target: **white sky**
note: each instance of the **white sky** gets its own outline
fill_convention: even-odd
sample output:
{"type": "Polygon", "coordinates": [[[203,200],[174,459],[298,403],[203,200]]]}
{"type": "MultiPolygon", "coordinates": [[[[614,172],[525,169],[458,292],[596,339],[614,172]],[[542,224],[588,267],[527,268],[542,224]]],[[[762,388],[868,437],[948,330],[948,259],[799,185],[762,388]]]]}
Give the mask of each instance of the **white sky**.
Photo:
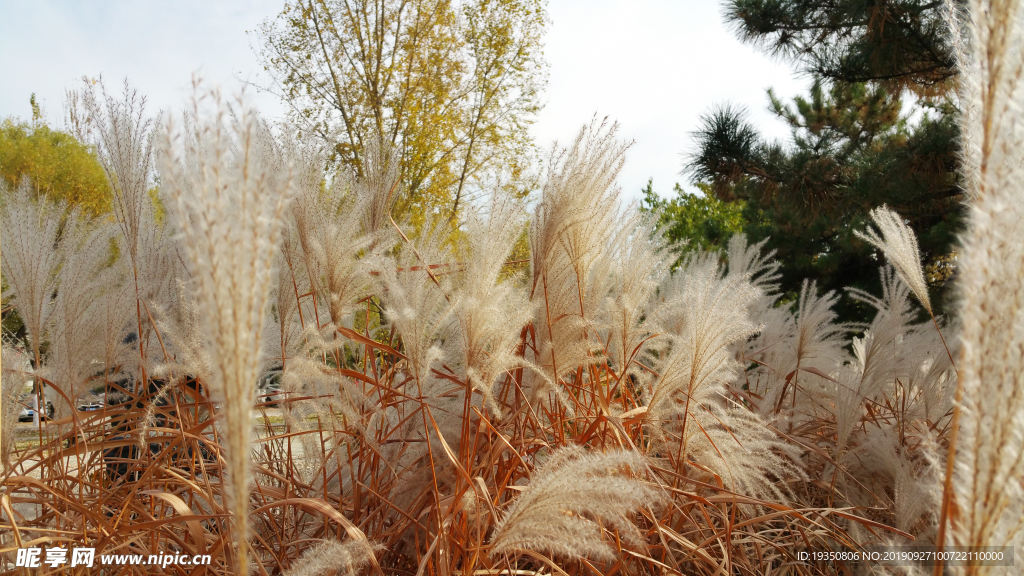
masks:
{"type": "MultiPolygon", "coordinates": [[[[547,149],[554,140],[568,144],[595,113],[620,122],[622,138],[636,140],[619,180],[628,198],[636,198],[651,176],[657,191],[668,196],[674,183],[686,180],[678,174],[700,116],[717,103],[728,102],[749,107],[754,122],[770,137],[786,137],[787,128],[767,112],[766,89],[773,86],[782,97],[803,93],[808,82],[795,76],[792,69],[739,42],[723,23],[720,5],[716,0],[549,0],[550,25],[544,50],[551,67],[545,107],[533,129],[538,144],[547,149]]],[[[177,0],[171,3],[130,0],[0,0],[0,116],[30,117],[29,95],[35,92],[51,124],[62,124],[64,91],[84,75],[104,77],[109,89],[117,89],[125,78],[148,98],[150,110],[182,108],[189,94],[193,72],[229,91],[238,91],[241,79],[256,79],[260,71],[246,32],[281,9],[284,0],[177,0]]],[[[283,108],[271,95],[256,95],[255,102],[267,117],[282,116],[283,108]]]]}

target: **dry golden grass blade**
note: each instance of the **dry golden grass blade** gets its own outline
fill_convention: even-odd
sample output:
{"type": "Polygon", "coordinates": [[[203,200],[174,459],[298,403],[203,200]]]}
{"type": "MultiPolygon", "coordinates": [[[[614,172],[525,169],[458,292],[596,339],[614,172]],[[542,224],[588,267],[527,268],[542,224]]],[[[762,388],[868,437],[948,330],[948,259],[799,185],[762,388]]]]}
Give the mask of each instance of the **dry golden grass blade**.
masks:
{"type": "MultiPolygon", "coordinates": [[[[177,496],[166,492],[153,490],[143,490],[139,494],[149,495],[160,499],[170,504],[181,517],[193,517],[195,515],[191,508],[182,500],[177,496]]],[[[202,554],[206,552],[207,533],[199,522],[195,520],[186,520],[185,522],[188,527],[192,537],[197,553],[202,554]]]]}

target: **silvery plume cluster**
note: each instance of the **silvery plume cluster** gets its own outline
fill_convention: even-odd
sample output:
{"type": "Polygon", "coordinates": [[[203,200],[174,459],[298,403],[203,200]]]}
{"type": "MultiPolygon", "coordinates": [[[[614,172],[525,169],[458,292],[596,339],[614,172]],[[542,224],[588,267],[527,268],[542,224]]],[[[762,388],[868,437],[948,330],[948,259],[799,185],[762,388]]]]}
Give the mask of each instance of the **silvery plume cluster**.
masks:
{"type": "MultiPolygon", "coordinates": [[[[497,191],[457,222],[431,221],[416,232],[392,213],[401,194],[401,151],[369,141],[358,169],[332,168],[330,150],[285,125],[270,125],[244,104],[200,88],[187,114],[150,119],[132,91],[119,98],[89,87],[81,97],[113,194],[113,213],[94,219],[35,195],[29,183],[4,193],[0,217],[5,295],[25,326],[24,339],[4,341],[0,557],[44,534],[104,550],[211,555],[213,574],[591,574],[813,574],[840,568],[800,563],[801,550],[855,550],[870,544],[1021,545],[1024,496],[1024,238],[1022,93],[1016,87],[1024,62],[1020,6],[972,1],[970,13],[949,12],[963,71],[964,180],[971,189],[970,224],[958,260],[961,295],[954,321],[935,315],[914,234],[896,210],[879,206],[858,237],[877,249],[881,290],[849,294],[877,312],[869,325],[840,324],[833,309],[839,296],[806,281],[795,301],[784,300],[776,285],[779,264],[758,244],[736,235],[722,252],[694,252],[673,272],[674,255],[649,216],[623,201],[615,183],[627,149],[612,125],[595,120],[567,147],[552,150],[537,197],[530,203],[497,191]],[[19,441],[10,422],[26,380],[51,389],[56,415],[33,431],[37,444],[19,441]],[[100,390],[103,410],[79,412],[78,401],[100,390]]],[[[1013,567],[974,567],[965,573],[1012,573],[1013,567]]]]}

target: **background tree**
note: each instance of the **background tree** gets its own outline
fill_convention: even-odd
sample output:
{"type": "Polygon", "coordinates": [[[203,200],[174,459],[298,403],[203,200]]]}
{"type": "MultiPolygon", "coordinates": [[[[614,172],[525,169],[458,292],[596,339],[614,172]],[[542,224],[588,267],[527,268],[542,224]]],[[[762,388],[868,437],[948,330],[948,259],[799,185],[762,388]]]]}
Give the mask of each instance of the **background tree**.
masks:
{"type": "Polygon", "coordinates": [[[329,145],[338,164],[353,168],[361,175],[364,145],[378,138],[399,150],[405,194],[398,206],[419,225],[431,214],[454,218],[483,179],[496,179],[523,192],[529,188],[529,152],[532,146],[527,129],[539,107],[539,96],[547,78],[541,42],[547,21],[544,0],[472,0],[455,5],[449,0],[307,0],[287,3],[277,18],[263,22],[258,34],[260,58],[273,83],[265,88],[280,93],[294,122],[329,145]]]}
{"type": "MultiPolygon", "coordinates": [[[[946,94],[957,74],[946,22],[946,2],[930,0],[727,0],[725,4],[726,19],[744,40],[759,46],[771,54],[800,62],[807,72],[831,82],[853,83],[878,82],[895,92],[910,90],[920,95],[946,94]]],[[[953,4],[963,6],[963,0],[953,0],[953,4]]]]}
{"type": "Polygon", "coordinates": [[[31,122],[8,118],[0,122],[0,176],[5,180],[7,190],[16,190],[25,178],[37,193],[81,207],[88,212],[95,215],[108,211],[110,206],[110,190],[103,170],[93,154],[91,148],[68,133],[52,129],[44,123],[43,114],[32,95],[31,101],[33,114],[31,122]]]}
{"type": "Polygon", "coordinates": [[[703,192],[703,196],[686,193],[678,183],[673,189],[677,196],[671,199],[665,199],[654,191],[652,179],[647,186],[643,191],[644,197],[641,201],[641,210],[652,213],[657,216],[659,228],[671,243],[680,247],[681,254],[673,264],[673,270],[678,268],[682,264],[688,253],[698,250],[722,250],[734,234],[744,231],[746,224],[743,214],[744,203],[740,201],[728,202],[720,200],[714,196],[709,185],[698,182],[697,187],[703,192]]]}
{"type": "MultiPolygon", "coordinates": [[[[697,145],[686,168],[695,182],[708,182],[715,197],[726,202],[743,201],[744,228],[754,241],[769,237],[767,248],[776,250],[782,267],[782,289],[795,294],[804,278],[816,279],[821,288],[840,290],[848,286],[872,289],[881,260],[872,247],[854,237],[853,232],[864,228],[870,210],[885,203],[898,212],[918,235],[938,309],[943,309],[945,287],[953,269],[955,239],[962,226],[963,191],[956,172],[958,149],[957,108],[953,93],[956,77],[942,25],[942,3],[896,2],[733,0],[727,4],[727,16],[743,37],[771,53],[792,58],[814,81],[809,95],[786,105],[769,90],[770,109],[790,126],[793,138],[786,144],[766,141],[746,119],[743,111],[724,104],[704,116],[695,135],[697,145]]],[[[867,320],[873,312],[849,298],[842,298],[838,309],[844,320],[867,320]]]]}

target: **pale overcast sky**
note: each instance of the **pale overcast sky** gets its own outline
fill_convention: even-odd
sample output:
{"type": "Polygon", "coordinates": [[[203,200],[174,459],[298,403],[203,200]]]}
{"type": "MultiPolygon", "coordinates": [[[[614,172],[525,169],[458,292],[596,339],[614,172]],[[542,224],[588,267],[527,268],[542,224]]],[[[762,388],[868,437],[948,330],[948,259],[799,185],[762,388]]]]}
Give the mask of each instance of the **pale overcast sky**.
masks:
{"type": "MultiPolygon", "coordinates": [[[[787,65],[768,58],[736,39],[723,22],[720,3],[715,0],[549,0],[550,25],[544,50],[551,67],[545,107],[532,131],[544,149],[555,140],[568,143],[595,113],[620,121],[622,137],[635,140],[619,182],[629,198],[635,198],[651,176],[660,194],[670,196],[673,183],[685,181],[679,173],[699,118],[715,104],[727,101],[748,107],[764,135],[784,138],[788,129],[767,112],[766,88],[773,87],[783,97],[804,92],[808,83],[787,65]]],[[[150,109],[180,109],[188,98],[193,72],[231,91],[238,91],[241,79],[256,79],[260,70],[246,33],[281,9],[284,0],[178,0],[170,3],[130,0],[0,0],[0,116],[30,117],[29,96],[35,92],[51,124],[61,124],[63,93],[82,76],[103,76],[110,89],[126,79],[149,99],[150,109]]],[[[270,95],[262,94],[254,100],[266,116],[282,115],[283,107],[270,95]]]]}

